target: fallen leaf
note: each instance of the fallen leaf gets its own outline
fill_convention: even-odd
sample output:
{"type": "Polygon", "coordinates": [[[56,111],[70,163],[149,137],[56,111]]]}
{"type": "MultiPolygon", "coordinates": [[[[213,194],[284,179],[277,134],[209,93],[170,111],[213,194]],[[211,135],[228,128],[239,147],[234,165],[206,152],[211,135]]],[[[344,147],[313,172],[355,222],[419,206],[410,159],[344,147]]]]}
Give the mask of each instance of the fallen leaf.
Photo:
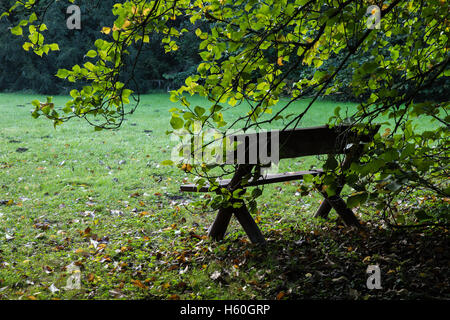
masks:
{"type": "Polygon", "coordinates": [[[88,276],[88,281],[90,282],[94,282],[95,281],[95,277],[94,274],[90,273],[88,276]]]}
{"type": "Polygon", "coordinates": [[[49,274],[53,273],[53,269],[49,266],[44,266],[43,268],[45,273],[49,274]]]}
{"type": "Polygon", "coordinates": [[[277,300],[281,300],[285,295],[285,293],[286,292],[282,291],[278,293],[276,297],[277,300]]]}
{"type": "Polygon", "coordinates": [[[332,279],[332,282],[338,282],[345,281],[349,280],[344,276],[343,276],[336,278],[332,279]]]}
{"type": "Polygon", "coordinates": [[[131,283],[134,285],[143,289],[147,289],[147,285],[146,287],[140,280],[131,280],[131,283]]]}
{"type": "Polygon", "coordinates": [[[171,286],[170,283],[164,283],[162,286],[163,289],[167,289],[171,286]]]}
{"type": "Polygon", "coordinates": [[[139,217],[141,217],[145,216],[149,214],[149,212],[145,211],[141,211],[143,212],[139,213],[139,217]]]}

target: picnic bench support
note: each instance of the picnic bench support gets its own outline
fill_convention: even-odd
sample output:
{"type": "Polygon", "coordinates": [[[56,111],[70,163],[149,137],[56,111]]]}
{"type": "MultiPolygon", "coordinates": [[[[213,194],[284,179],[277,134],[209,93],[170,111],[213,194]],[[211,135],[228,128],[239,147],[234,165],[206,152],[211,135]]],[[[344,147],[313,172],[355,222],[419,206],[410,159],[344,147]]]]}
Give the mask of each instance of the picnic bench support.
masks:
{"type": "Polygon", "coordinates": [[[233,213],[233,208],[231,207],[227,207],[229,208],[220,208],[216,217],[213,223],[210,227],[208,231],[208,235],[213,239],[218,241],[223,239],[233,213]]]}
{"type": "Polygon", "coordinates": [[[328,198],[327,197],[327,202],[332,206],[343,220],[347,226],[352,226],[361,227],[360,223],[356,216],[354,214],[352,210],[348,208],[345,202],[340,196],[336,195],[333,196],[328,198]]]}
{"type": "Polygon", "coordinates": [[[220,208],[215,220],[209,229],[208,234],[212,239],[217,240],[221,240],[223,239],[233,213],[243,228],[250,240],[254,243],[264,244],[265,240],[260,230],[249,212],[243,201],[240,208],[227,207],[229,208],[220,208]]]}
{"type": "MultiPolygon", "coordinates": [[[[350,149],[348,153],[345,157],[342,163],[342,171],[347,170],[351,164],[353,159],[357,157],[357,156],[361,151],[361,145],[353,145],[350,149]]],[[[315,217],[319,217],[327,219],[329,213],[333,207],[328,199],[327,195],[322,193],[325,199],[322,202],[315,214],[315,217]]],[[[345,183],[342,175],[339,180],[339,186],[336,191],[336,195],[339,196],[342,190],[345,183]]],[[[321,185],[318,190],[321,192],[321,185]]]]}
{"type": "MultiPolygon", "coordinates": [[[[332,208],[333,208],[330,202],[329,202],[327,194],[322,192],[321,189],[321,187],[317,187],[324,197],[324,200],[323,200],[315,214],[315,217],[320,217],[326,219],[328,218],[328,215],[332,208]]],[[[338,187],[336,191],[336,195],[339,195],[342,190],[342,187],[338,187]]]]}
{"type": "Polygon", "coordinates": [[[328,215],[332,208],[332,207],[328,200],[326,199],[324,199],[320,205],[318,209],[315,214],[316,219],[318,217],[326,219],[328,218],[328,215]]]}
{"type": "MultiPolygon", "coordinates": [[[[234,208],[233,206],[219,209],[215,220],[209,229],[208,235],[215,240],[221,240],[223,239],[227,228],[230,222],[231,216],[234,214],[249,238],[254,243],[264,244],[265,240],[260,230],[252,217],[243,201],[234,201],[231,203],[239,203],[242,205],[238,208],[234,208]]],[[[227,187],[231,192],[241,187],[241,181],[243,177],[251,172],[253,165],[239,165],[237,170],[227,187]]]]}
{"type": "Polygon", "coordinates": [[[249,212],[243,201],[240,208],[235,209],[235,215],[241,225],[248,236],[252,243],[265,244],[266,242],[261,232],[256,223],[249,212]]]}
{"type": "MultiPolygon", "coordinates": [[[[318,212],[322,206],[329,211],[325,213],[328,214],[332,207],[342,219],[347,226],[355,226],[359,227],[361,226],[359,221],[351,209],[348,208],[346,203],[339,195],[343,187],[338,187],[334,196],[328,197],[327,191],[322,191],[320,186],[317,186],[318,189],[324,198],[324,200],[320,206],[318,212]],[[328,205],[330,207],[324,207],[328,205]],[[327,205],[323,205],[325,203],[327,205]]],[[[323,211],[322,214],[326,211],[323,211]]],[[[317,216],[317,211],[316,214],[317,216]]]]}

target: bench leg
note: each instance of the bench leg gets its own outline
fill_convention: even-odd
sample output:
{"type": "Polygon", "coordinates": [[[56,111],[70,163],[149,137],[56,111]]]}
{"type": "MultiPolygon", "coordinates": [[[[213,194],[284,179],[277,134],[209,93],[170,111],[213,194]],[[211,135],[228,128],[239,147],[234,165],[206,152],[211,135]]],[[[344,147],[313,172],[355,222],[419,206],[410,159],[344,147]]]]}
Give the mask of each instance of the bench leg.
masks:
{"type": "Polygon", "coordinates": [[[352,210],[348,208],[345,202],[340,196],[336,195],[331,197],[327,198],[327,202],[331,203],[330,204],[344,221],[346,225],[350,226],[354,226],[361,227],[360,223],[356,216],[354,214],[352,210]]]}
{"type": "Polygon", "coordinates": [[[235,215],[241,225],[252,243],[259,244],[265,244],[266,242],[261,232],[256,223],[249,212],[245,204],[242,201],[242,207],[235,209],[235,215]]]}
{"type": "MultiPolygon", "coordinates": [[[[324,199],[318,209],[316,213],[315,214],[315,218],[320,217],[325,219],[328,218],[328,215],[332,208],[332,207],[328,200],[327,201],[328,196],[321,191],[319,186],[318,188],[320,192],[321,192],[324,197],[324,199]]],[[[338,187],[336,191],[336,195],[339,196],[340,192],[342,191],[342,187],[338,187]]]]}
{"type": "Polygon", "coordinates": [[[252,243],[264,244],[266,243],[264,237],[261,232],[256,223],[251,216],[247,208],[243,202],[241,208],[234,208],[230,207],[226,208],[220,208],[215,220],[209,229],[208,234],[212,239],[217,240],[222,240],[224,236],[234,210],[234,212],[236,217],[246,233],[252,243]]]}
{"type": "Polygon", "coordinates": [[[331,204],[329,203],[327,199],[324,199],[316,212],[314,216],[317,218],[320,217],[325,219],[328,218],[328,215],[332,208],[331,204]]]}
{"type": "Polygon", "coordinates": [[[222,240],[224,237],[225,233],[230,221],[231,217],[233,213],[233,208],[231,207],[227,207],[229,208],[223,208],[219,209],[218,213],[215,220],[208,230],[208,235],[215,240],[222,240]]]}

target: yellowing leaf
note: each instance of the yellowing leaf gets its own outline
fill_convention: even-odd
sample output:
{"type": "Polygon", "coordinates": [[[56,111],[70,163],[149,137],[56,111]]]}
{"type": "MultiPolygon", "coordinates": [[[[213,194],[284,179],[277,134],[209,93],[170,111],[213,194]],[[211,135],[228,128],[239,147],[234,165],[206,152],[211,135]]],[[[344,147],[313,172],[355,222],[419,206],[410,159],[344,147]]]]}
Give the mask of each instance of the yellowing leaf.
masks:
{"type": "Polygon", "coordinates": [[[124,29],[128,28],[131,24],[132,23],[128,20],[125,20],[124,24],[122,25],[122,29],[124,29]]]}
{"type": "Polygon", "coordinates": [[[382,136],[385,137],[389,135],[391,131],[391,129],[390,128],[386,128],[386,129],[382,136]]]}
{"type": "Polygon", "coordinates": [[[386,273],[389,274],[395,273],[395,270],[391,269],[386,273]]]}
{"type": "Polygon", "coordinates": [[[182,170],[186,172],[190,172],[192,170],[192,166],[189,164],[183,164],[181,168],[182,170]]]}
{"type": "Polygon", "coordinates": [[[111,32],[111,28],[107,27],[103,27],[101,31],[101,32],[105,34],[109,34],[111,32]]]}
{"type": "Polygon", "coordinates": [[[278,57],[277,63],[279,66],[283,66],[283,57],[278,57]]]}

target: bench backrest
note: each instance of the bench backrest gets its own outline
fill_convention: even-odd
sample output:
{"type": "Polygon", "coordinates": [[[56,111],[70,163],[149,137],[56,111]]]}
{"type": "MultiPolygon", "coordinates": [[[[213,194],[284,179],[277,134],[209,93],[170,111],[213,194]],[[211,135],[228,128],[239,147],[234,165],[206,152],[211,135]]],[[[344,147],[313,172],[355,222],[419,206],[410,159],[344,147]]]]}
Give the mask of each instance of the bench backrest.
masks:
{"type": "Polygon", "coordinates": [[[274,161],[267,161],[267,158],[278,158],[278,160],[292,158],[315,155],[332,154],[342,154],[346,152],[348,144],[356,141],[365,142],[369,142],[378,130],[378,126],[372,129],[369,134],[357,136],[355,132],[348,130],[350,125],[342,125],[331,128],[326,126],[321,126],[305,128],[292,129],[280,131],[274,130],[264,133],[254,133],[230,135],[230,140],[238,141],[238,149],[227,153],[227,159],[240,159],[239,163],[251,164],[272,162],[274,161]],[[272,147],[274,141],[276,145],[272,147]],[[243,151],[245,154],[245,162],[244,157],[243,151]]]}

